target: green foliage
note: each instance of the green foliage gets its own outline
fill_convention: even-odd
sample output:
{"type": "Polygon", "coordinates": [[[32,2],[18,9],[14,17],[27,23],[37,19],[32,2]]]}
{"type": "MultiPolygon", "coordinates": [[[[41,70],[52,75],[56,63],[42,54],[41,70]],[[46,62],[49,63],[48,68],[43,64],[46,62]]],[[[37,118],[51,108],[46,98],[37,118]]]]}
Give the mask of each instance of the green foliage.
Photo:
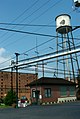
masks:
{"type": "Polygon", "coordinates": [[[80,91],[80,70],[79,73],[77,77],[78,81],[78,86],[80,91]]]}
{"type": "Polygon", "coordinates": [[[80,100],[80,68],[79,71],[77,78],[78,82],[78,90],[76,94],[78,100],[80,100]]]}
{"type": "Polygon", "coordinates": [[[0,100],[0,104],[3,103],[3,99],[1,97],[0,100]]]}
{"type": "Polygon", "coordinates": [[[7,105],[11,106],[12,104],[16,103],[16,93],[14,91],[10,90],[7,94],[4,100],[5,105],[7,105]]]}

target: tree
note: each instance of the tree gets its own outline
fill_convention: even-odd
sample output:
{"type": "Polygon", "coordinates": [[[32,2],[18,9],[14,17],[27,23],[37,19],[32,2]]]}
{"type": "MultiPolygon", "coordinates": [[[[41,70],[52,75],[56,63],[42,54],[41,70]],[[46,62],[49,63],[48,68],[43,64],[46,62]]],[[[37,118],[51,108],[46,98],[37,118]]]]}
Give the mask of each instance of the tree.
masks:
{"type": "Polygon", "coordinates": [[[15,103],[16,103],[16,93],[12,90],[10,90],[7,94],[4,100],[5,105],[9,105],[10,106],[15,103]]]}
{"type": "Polygon", "coordinates": [[[79,71],[77,78],[78,82],[78,89],[76,95],[78,100],[80,100],[80,68],[79,71]]]}
{"type": "Polygon", "coordinates": [[[80,91],[80,68],[79,71],[77,78],[78,82],[78,87],[80,91]]]}
{"type": "Polygon", "coordinates": [[[1,97],[0,100],[0,104],[3,103],[3,99],[1,97]]]}

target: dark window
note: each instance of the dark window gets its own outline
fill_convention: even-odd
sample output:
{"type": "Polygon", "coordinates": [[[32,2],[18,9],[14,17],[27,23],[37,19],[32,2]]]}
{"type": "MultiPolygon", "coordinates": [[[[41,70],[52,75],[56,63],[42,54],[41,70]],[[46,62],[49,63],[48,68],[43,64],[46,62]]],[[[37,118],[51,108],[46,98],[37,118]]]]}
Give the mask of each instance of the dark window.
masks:
{"type": "Polygon", "coordinates": [[[0,93],[3,94],[3,92],[0,93]]]}
{"type": "Polygon", "coordinates": [[[63,96],[67,96],[67,87],[65,86],[61,86],[60,89],[60,95],[63,96]]]}
{"type": "Polygon", "coordinates": [[[44,93],[45,97],[49,97],[47,98],[51,97],[51,88],[45,88],[44,93]]]}
{"type": "Polygon", "coordinates": [[[74,96],[75,94],[75,87],[69,87],[70,95],[70,96],[74,96]]]}
{"type": "Polygon", "coordinates": [[[3,84],[3,82],[0,83],[3,84]]]}
{"type": "Polygon", "coordinates": [[[35,98],[35,90],[32,90],[32,97],[35,98]]]}
{"type": "Polygon", "coordinates": [[[3,79],[0,80],[3,81],[3,79]]]}
{"type": "Polygon", "coordinates": [[[3,89],[0,90],[3,91],[3,89]]]}

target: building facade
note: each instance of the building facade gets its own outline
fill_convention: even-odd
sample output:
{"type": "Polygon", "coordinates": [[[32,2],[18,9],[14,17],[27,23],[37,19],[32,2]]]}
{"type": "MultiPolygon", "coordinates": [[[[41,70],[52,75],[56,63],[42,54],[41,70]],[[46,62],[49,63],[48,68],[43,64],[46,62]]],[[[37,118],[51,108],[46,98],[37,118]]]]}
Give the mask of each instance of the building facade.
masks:
{"type": "MultiPolygon", "coordinates": [[[[0,98],[4,98],[10,89],[14,89],[12,90],[16,91],[16,73],[14,72],[0,72],[0,98]]],[[[25,87],[26,84],[28,84],[37,79],[36,77],[38,77],[34,74],[24,73],[18,73],[18,97],[21,98],[22,96],[26,96],[29,101],[30,99],[30,87],[29,86],[25,87]]]]}
{"type": "Polygon", "coordinates": [[[75,101],[76,99],[76,84],[72,82],[68,81],[64,79],[58,78],[53,78],[43,77],[41,78],[36,81],[34,81],[29,84],[31,88],[31,102],[34,103],[45,104],[49,103],[47,104],[52,103],[59,103],[71,101],[75,101]]]}

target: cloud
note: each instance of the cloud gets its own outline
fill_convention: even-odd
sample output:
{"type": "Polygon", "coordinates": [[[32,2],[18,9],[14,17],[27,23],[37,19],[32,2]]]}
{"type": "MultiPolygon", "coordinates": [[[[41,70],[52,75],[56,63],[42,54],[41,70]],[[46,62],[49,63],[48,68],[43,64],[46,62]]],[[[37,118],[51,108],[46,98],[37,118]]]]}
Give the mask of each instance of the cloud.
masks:
{"type": "Polygon", "coordinates": [[[10,58],[9,54],[8,56],[7,53],[6,49],[2,48],[0,48],[0,69],[3,69],[1,68],[6,67],[10,65],[10,61],[8,61],[10,58]]]}
{"type": "Polygon", "coordinates": [[[5,49],[4,48],[0,48],[0,56],[1,56],[5,53],[5,49]]]}

